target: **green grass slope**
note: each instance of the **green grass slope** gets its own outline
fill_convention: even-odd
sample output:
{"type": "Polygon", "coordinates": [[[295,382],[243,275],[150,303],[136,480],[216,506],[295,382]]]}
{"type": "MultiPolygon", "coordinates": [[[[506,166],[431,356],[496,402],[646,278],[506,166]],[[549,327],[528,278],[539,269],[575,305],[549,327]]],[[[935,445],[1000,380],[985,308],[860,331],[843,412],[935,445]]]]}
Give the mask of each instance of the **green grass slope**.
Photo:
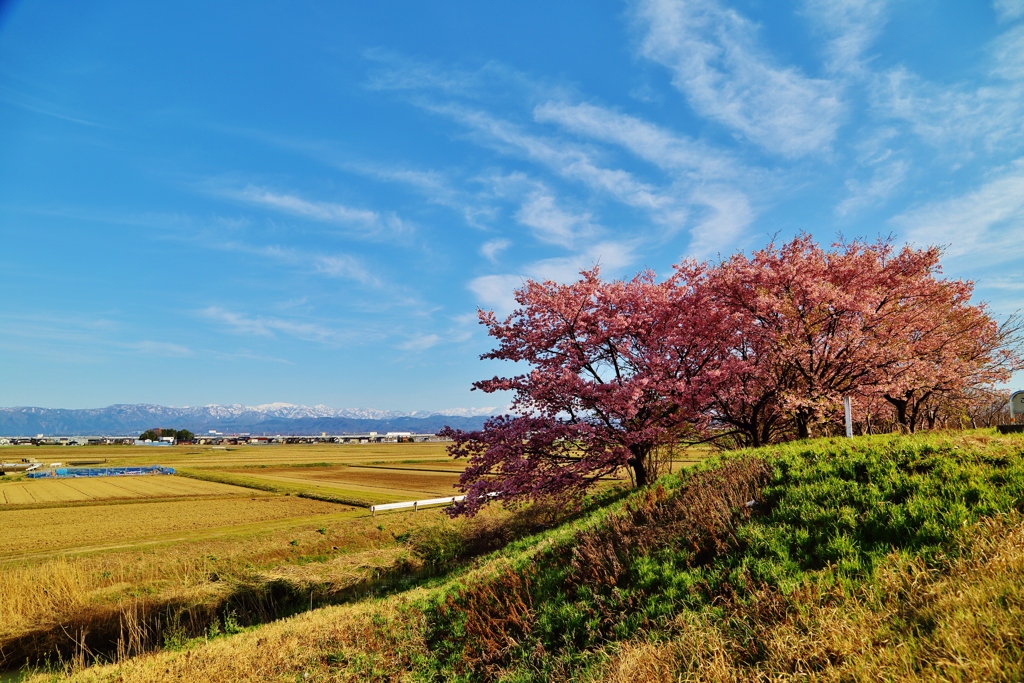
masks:
{"type": "MultiPolygon", "coordinates": [[[[554,529],[532,536],[390,597],[319,610],[229,637],[194,642],[180,652],[163,652],[75,673],[78,680],[524,680],[1022,680],[1024,665],[1024,439],[977,431],[963,435],[888,436],[810,441],[730,454],[591,511],[554,529]]],[[[465,554],[466,527],[455,525],[420,540],[421,552],[445,563],[465,554]]]]}

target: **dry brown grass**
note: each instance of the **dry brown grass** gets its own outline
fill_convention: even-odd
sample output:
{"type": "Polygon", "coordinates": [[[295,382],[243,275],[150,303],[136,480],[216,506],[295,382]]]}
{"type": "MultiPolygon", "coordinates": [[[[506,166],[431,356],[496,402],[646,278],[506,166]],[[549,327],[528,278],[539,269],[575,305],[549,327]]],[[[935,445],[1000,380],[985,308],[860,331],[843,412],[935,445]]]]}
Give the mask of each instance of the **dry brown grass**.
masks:
{"type": "MultiPolygon", "coordinates": [[[[71,676],[72,680],[93,683],[107,682],[130,683],[146,681],[396,681],[405,679],[415,657],[425,652],[418,615],[400,599],[383,602],[368,602],[350,606],[326,608],[267,625],[256,630],[213,640],[183,652],[163,652],[131,659],[120,664],[84,669],[71,676]]],[[[56,677],[44,674],[28,679],[37,682],[52,680],[56,677]]]]}
{"type": "MultiPolygon", "coordinates": [[[[406,545],[395,538],[434,522],[441,513],[435,511],[389,519],[384,530],[379,520],[344,513],[261,525],[226,535],[177,540],[141,548],[137,545],[95,553],[11,562],[0,566],[0,662],[24,662],[22,654],[12,661],[13,652],[33,647],[24,638],[61,642],[66,649],[77,628],[91,632],[89,647],[96,649],[95,638],[109,639],[110,628],[117,630],[119,621],[125,622],[125,641],[130,634],[128,620],[158,616],[162,605],[195,606],[195,620],[200,621],[239,591],[282,582],[300,595],[309,594],[318,604],[397,569],[407,570],[419,564],[406,545]],[[60,625],[71,631],[64,635],[60,625]]],[[[132,652],[159,645],[161,636],[150,624],[136,625],[151,632],[132,652]]]]}
{"type": "Polygon", "coordinates": [[[665,643],[634,642],[622,645],[602,673],[606,682],[667,681],[1020,681],[1024,675],[1024,519],[1017,515],[1004,518],[984,520],[970,539],[966,556],[942,570],[928,570],[920,560],[908,560],[893,554],[872,585],[852,594],[837,587],[805,586],[788,596],[764,592],[748,605],[729,605],[723,616],[687,613],[677,620],[677,636],[665,643]]]}

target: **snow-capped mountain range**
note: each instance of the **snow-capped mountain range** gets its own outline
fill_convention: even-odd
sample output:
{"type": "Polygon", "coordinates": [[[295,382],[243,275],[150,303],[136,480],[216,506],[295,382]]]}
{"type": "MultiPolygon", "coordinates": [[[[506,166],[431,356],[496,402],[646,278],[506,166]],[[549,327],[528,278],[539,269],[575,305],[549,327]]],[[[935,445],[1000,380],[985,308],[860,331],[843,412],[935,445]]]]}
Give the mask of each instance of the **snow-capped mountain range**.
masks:
{"type": "Polygon", "coordinates": [[[313,406],[277,402],[252,406],[237,404],[223,405],[211,404],[203,406],[174,408],[142,404],[126,406],[110,406],[109,408],[125,407],[130,408],[152,408],[158,410],[181,410],[182,414],[197,415],[206,415],[222,419],[232,419],[247,414],[260,414],[270,417],[289,419],[337,417],[359,419],[391,419],[403,417],[424,418],[435,416],[454,416],[465,417],[488,416],[502,411],[494,407],[476,408],[457,408],[435,411],[419,410],[407,412],[384,410],[369,408],[346,408],[336,409],[320,404],[313,406]]]}
{"type": "Polygon", "coordinates": [[[337,409],[322,405],[308,406],[285,403],[271,403],[253,406],[239,404],[172,407],[149,404],[118,404],[96,409],[56,409],[33,407],[0,408],[0,435],[35,435],[131,434],[157,427],[185,428],[197,433],[209,431],[287,434],[354,433],[387,430],[425,433],[434,432],[446,425],[466,429],[480,428],[486,417],[506,412],[505,408],[459,408],[436,411],[423,410],[406,412],[361,408],[347,408],[337,409]]]}

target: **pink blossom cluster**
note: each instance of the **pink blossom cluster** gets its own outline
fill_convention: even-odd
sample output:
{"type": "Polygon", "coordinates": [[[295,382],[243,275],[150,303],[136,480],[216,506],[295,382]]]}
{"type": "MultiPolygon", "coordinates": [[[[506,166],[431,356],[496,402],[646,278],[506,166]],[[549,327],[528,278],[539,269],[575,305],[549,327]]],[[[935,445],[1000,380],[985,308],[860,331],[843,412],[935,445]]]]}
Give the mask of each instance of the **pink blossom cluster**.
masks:
{"type": "Polygon", "coordinates": [[[468,497],[452,512],[473,514],[491,493],[508,502],[554,496],[578,496],[598,481],[625,468],[639,487],[657,474],[660,455],[680,445],[708,439],[755,446],[791,438],[806,438],[836,417],[845,396],[853,397],[861,421],[888,410],[900,426],[913,431],[925,407],[1007,379],[1023,365],[1018,348],[1019,318],[998,326],[984,305],[970,303],[974,283],[942,278],[939,248],[895,250],[891,240],[840,242],[825,251],[806,234],[790,242],[712,264],[684,261],[663,281],[647,270],[628,281],[603,281],[596,266],[571,284],[529,281],[515,293],[519,308],[504,320],[482,310],[479,317],[498,346],[481,358],[513,361],[525,365],[528,373],[476,382],[473,387],[486,392],[513,391],[513,415],[493,418],[479,431],[446,430],[452,456],[470,458],[460,484],[468,497]]]}

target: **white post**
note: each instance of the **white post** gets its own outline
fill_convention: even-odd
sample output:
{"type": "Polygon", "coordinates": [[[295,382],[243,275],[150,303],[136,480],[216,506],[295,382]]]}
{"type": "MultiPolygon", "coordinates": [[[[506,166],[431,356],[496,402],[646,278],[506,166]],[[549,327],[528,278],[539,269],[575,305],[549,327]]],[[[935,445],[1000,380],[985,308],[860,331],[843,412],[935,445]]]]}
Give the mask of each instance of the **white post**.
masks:
{"type": "Polygon", "coordinates": [[[853,435],[852,414],[851,398],[848,396],[844,398],[845,423],[846,431],[846,436],[851,439],[853,435]]]}

